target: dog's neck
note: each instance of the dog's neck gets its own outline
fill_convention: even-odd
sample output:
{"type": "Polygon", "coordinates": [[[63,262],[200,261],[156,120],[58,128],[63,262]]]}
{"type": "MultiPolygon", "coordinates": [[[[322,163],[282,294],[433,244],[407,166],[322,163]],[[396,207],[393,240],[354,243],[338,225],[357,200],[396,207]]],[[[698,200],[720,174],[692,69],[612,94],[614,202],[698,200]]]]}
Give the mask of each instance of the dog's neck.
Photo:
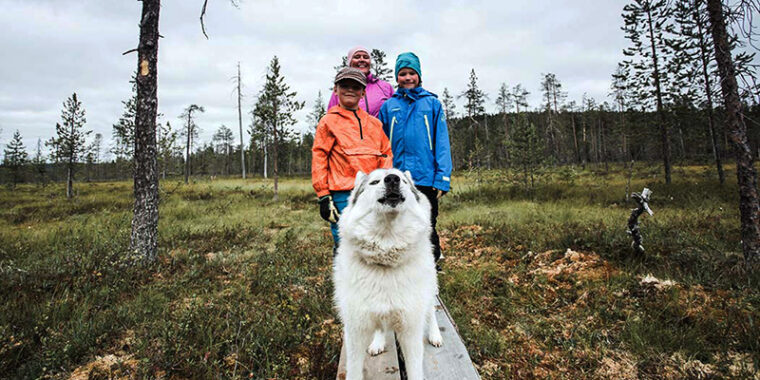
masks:
{"type": "Polygon", "coordinates": [[[357,252],[359,259],[366,264],[388,267],[395,267],[404,260],[410,258],[408,253],[412,251],[411,247],[421,241],[428,241],[427,225],[419,222],[416,218],[412,218],[411,223],[401,223],[405,219],[402,214],[407,211],[393,213],[371,214],[356,221],[351,235],[346,236],[359,252],[357,252]]]}

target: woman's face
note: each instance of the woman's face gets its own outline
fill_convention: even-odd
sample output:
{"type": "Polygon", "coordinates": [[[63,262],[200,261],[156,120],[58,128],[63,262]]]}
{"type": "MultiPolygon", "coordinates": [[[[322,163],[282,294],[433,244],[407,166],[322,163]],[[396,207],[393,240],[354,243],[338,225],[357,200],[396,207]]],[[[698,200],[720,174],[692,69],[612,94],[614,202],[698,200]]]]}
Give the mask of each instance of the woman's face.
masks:
{"type": "Polygon", "coordinates": [[[410,68],[406,67],[401,69],[398,74],[397,78],[397,82],[400,88],[412,89],[417,87],[419,84],[419,77],[418,73],[414,70],[410,68]]]}
{"type": "Polygon", "coordinates": [[[370,56],[367,52],[363,51],[357,51],[351,58],[349,64],[350,67],[358,68],[361,71],[367,76],[370,72],[370,56]]]}

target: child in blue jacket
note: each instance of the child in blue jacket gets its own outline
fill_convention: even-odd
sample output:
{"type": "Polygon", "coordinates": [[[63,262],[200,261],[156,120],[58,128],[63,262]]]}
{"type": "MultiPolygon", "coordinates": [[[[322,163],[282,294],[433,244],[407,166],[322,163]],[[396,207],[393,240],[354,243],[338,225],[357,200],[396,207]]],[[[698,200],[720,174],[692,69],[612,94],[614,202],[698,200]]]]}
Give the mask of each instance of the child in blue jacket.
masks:
{"type": "Polygon", "coordinates": [[[439,236],[435,230],[438,213],[438,200],[450,190],[450,178],[452,167],[448,130],[442,106],[436,95],[421,87],[421,70],[419,58],[413,53],[407,52],[398,55],[395,66],[395,74],[398,85],[397,91],[382,106],[379,115],[384,131],[389,138],[393,155],[393,167],[403,171],[410,171],[417,188],[427,197],[431,204],[431,224],[433,228],[431,239],[434,249],[433,254],[437,262],[441,255],[439,236]]]}

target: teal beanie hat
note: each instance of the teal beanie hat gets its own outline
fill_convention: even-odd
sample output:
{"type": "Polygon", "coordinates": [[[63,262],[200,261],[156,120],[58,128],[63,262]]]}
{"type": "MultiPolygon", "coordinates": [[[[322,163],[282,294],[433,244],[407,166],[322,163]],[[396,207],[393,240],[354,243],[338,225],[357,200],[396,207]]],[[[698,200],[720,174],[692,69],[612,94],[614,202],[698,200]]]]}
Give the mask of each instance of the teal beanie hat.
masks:
{"type": "Polygon", "coordinates": [[[411,52],[400,53],[397,58],[395,66],[395,76],[397,79],[399,71],[403,68],[410,68],[416,71],[419,76],[421,81],[421,71],[419,58],[415,54],[411,52]]]}

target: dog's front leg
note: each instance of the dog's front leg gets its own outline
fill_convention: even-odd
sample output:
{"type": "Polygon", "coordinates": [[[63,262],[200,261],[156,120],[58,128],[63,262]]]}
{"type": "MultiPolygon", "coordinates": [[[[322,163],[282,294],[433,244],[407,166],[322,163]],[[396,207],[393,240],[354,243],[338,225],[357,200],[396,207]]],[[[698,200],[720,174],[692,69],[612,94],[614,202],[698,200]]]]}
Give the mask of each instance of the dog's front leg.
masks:
{"type": "Polygon", "coordinates": [[[436,347],[440,347],[443,345],[443,341],[437,321],[435,314],[435,306],[428,308],[427,323],[427,331],[428,329],[427,337],[428,341],[432,346],[436,347]]]}
{"type": "Polygon", "coordinates": [[[386,339],[385,338],[385,328],[379,328],[375,330],[374,335],[372,342],[368,348],[368,353],[372,356],[376,356],[384,352],[385,352],[386,339]]]}
{"type": "Polygon", "coordinates": [[[373,331],[370,329],[360,329],[346,324],[344,327],[344,342],[346,346],[346,380],[363,380],[364,376],[363,371],[364,363],[366,356],[366,350],[371,340],[373,331]]]}
{"type": "Polygon", "coordinates": [[[406,368],[407,380],[423,380],[423,352],[424,344],[423,340],[424,324],[424,319],[420,319],[413,324],[408,325],[398,333],[397,337],[403,353],[406,368]]]}

